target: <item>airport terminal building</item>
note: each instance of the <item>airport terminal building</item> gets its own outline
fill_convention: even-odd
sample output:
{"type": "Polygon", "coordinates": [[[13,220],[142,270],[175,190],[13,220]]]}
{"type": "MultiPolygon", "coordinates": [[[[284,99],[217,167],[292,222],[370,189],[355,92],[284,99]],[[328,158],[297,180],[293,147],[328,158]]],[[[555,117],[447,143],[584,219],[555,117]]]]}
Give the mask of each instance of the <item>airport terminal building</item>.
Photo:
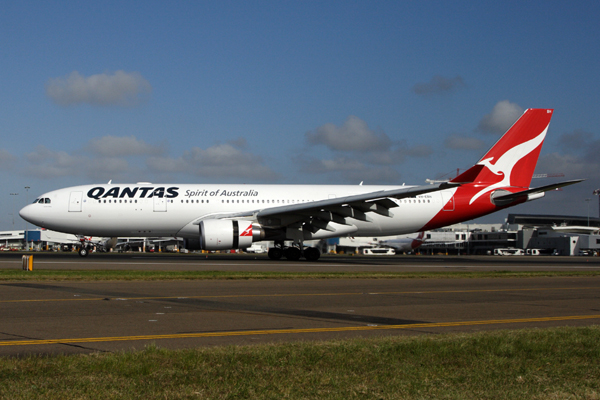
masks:
{"type": "MultiPolygon", "coordinates": [[[[0,250],[5,251],[17,250],[44,251],[75,251],[81,243],[80,238],[75,235],[71,234],[62,233],[50,230],[35,228],[37,229],[6,231],[0,232],[0,250]]],[[[173,238],[119,238],[115,245],[115,250],[126,251],[177,251],[184,240],[173,238]]],[[[95,237],[93,238],[85,237],[96,246],[98,242],[105,242],[108,238],[103,238],[95,237]]]]}
{"type": "Polygon", "coordinates": [[[76,235],[62,233],[44,229],[37,228],[29,230],[20,230],[4,231],[0,232],[0,250],[6,251],[15,250],[25,250],[30,249],[34,251],[52,250],[61,245],[69,245],[78,244],[79,240],[76,235]]]}
{"type": "MultiPolygon", "coordinates": [[[[488,224],[462,223],[439,229],[425,232],[421,246],[414,251],[421,254],[488,255],[528,254],[537,255],[586,255],[597,254],[600,250],[600,219],[576,216],[509,214],[503,224],[488,224]]],[[[386,238],[342,238],[329,240],[326,247],[330,251],[352,253],[363,253],[363,249],[376,246],[386,238]]]]}
{"type": "Polygon", "coordinates": [[[523,254],[530,254],[534,255],[549,254],[569,256],[597,254],[600,250],[600,219],[576,216],[509,214],[504,224],[486,229],[477,226],[464,223],[426,233],[424,242],[420,249],[421,253],[428,254],[444,253],[451,254],[491,254],[504,255],[521,253],[507,250],[512,249],[522,250],[523,254]]]}

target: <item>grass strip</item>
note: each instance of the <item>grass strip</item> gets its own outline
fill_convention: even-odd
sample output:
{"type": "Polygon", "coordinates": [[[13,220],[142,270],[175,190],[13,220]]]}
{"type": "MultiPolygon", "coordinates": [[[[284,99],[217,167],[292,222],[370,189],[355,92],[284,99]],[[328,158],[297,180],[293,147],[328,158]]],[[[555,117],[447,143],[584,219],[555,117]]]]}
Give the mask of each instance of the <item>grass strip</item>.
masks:
{"type": "Polygon", "coordinates": [[[254,272],[232,271],[151,271],[117,270],[44,270],[24,271],[20,269],[8,270],[9,269],[0,270],[0,281],[145,281],[168,280],[240,280],[263,279],[289,280],[298,279],[414,279],[437,278],[514,278],[537,277],[582,277],[600,276],[600,271],[475,271],[448,271],[434,272],[430,271],[418,272],[254,272]]]}
{"type": "Polygon", "coordinates": [[[418,399],[433,398],[458,399],[600,399],[600,326],[591,326],[492,332],[411,337],[393,337],[336,341],[188,349],[173,351],[149,345],[144,351],[64,356],[32,356],[0,359],[0,398],[21,399],[248,399],[252,398],[275,399],[365,399],[418,399]]]}

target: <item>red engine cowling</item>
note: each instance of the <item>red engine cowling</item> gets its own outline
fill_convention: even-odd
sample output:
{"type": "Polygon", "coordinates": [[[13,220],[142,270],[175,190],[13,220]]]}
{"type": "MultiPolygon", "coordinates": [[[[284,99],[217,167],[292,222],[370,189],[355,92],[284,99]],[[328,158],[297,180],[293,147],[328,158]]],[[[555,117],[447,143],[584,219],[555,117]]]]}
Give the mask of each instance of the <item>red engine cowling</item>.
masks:
{"type": "Polygon", "coordinates": [[[224,250],[246,248],[251,246],[252,242],[261,240],[261,228],[258,226],[253,226],[252,222],[248,221],[226,220],[221,220],[216,219],[200,221],[200,248],[204,250],[224,250]]]}

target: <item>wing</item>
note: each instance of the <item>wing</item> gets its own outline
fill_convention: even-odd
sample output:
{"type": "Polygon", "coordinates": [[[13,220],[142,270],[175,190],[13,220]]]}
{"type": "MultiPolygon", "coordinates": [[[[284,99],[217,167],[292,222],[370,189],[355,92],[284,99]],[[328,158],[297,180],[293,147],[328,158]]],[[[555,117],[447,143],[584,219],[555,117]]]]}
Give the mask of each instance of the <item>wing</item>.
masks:
{"type": "Polygon", "coordinates": [[[335,229],[328,226],[329,222],[345,225],[351,225],[348,220],[371,221],[368,214],[373,213],[389,217],[393,216],[390,209],[398,206],[398,203],[392,200],[406,198],[461,186],[457,183],[444,182],[436,185],[410,186],[349,196],[290,205],[273,207],[238,213],[223,213],[204,216],[193,222],[197,225],[202,221],[208,219],[239,219],[256,221],[264,227],[271,228],[294,227],[306,229],[314,233],[321,229],[335,231],[335,229]]]}

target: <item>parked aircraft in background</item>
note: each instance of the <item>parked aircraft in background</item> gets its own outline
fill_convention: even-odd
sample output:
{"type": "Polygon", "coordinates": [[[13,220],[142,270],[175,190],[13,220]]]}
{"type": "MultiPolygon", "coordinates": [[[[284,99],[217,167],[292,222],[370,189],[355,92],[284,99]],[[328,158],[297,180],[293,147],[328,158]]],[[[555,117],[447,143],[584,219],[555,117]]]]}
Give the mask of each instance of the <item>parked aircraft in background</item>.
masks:
{"type": "Polygon", "coordinates": [[[593,227],[587,226],[552,226],[551,229],[556,232],[591,235],[595,234],[596,235],[600,233],[600,227],[591,226],[593,227]]]}
{"type": "Polygon", "coordinates": [[[33,224],[53,230],[85,236],[117,237],[148,236],[180,237],[185,239],[185,247],[191,249],[220,250],[246,248],[256,241],[271,240],[276,244],[268,253],[271,260],[279,258],[317,260],[321,253],[314,247],[304,248],[304,241],[345,236],[389,236],[434,229],[479,217],[518,204],[543,197],[546,191],[580,182],[576,180],[530,189],[529,185],[552,115],[552,109],[528,109],[520,118],[474,166],[448,182],[422,186],[312,185],[243,185],[197,184],[100,184],[71,187],[46,193],[19,211],[22,217],[33,224]]]}
{"type": "Polygon", "coordinates": [[[379,241],[378,245],[382,247],[389,247],[394,249],[398,252],[402,252],[406,253],[411,252],[415,250],[420,247],[424,240],[424,232],[419,232],[417,236],[412,235],[408,237],[395,239],[383,240],[379,241]]]}

